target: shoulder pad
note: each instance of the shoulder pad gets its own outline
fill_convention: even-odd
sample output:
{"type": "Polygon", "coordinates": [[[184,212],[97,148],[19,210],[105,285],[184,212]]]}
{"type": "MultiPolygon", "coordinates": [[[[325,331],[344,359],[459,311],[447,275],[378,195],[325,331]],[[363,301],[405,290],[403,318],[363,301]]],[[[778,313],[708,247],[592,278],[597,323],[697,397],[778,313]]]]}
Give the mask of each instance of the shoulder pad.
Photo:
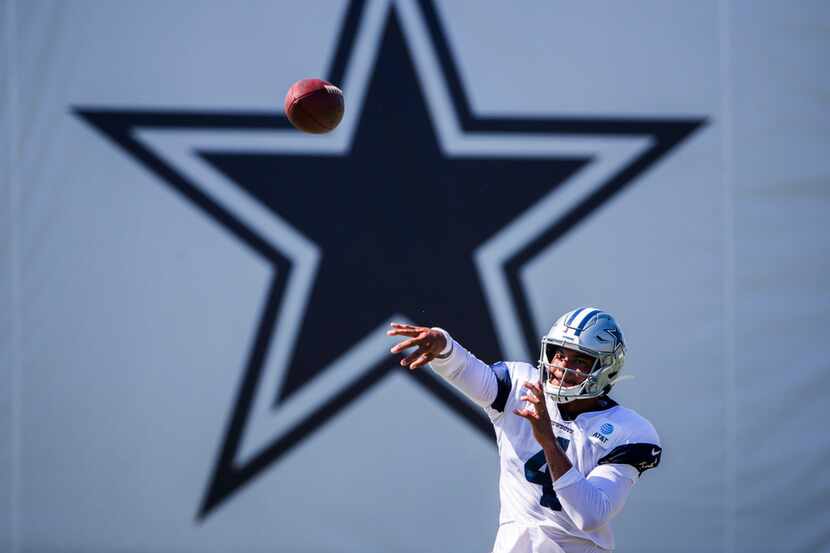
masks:
{"type": "Polygon", "coordinates": [[[610,424],[614,427],[614,432],[608,437],[612,439],[611,446],[622,445],[628,443],[643,443],[660,445],[660,439],[653,425],[646,419],[634,410],[621,406],[616,406],[618,407],[610,411],[608,416],[603,419],[598,419],[597,423],[606,422],[610,424]]]}

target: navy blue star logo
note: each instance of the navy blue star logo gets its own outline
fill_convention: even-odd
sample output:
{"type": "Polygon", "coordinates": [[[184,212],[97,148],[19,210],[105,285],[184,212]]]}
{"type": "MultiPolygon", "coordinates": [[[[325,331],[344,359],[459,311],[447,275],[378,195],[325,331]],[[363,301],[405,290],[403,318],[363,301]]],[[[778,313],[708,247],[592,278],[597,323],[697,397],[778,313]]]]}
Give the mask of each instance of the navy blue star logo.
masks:
{"type": "MultiPolygon", "coordinates": [[[[196,518],[201,520],[392,371],[398,370],[382,330],[394,319],[443,325],[486,361],[526,356],[537,347],[538,337],[520,277],[522,267],[590,217],[703,123],[703,119],[675,118],[553,117],[523,118],[474,116],[439,18],[430,1],[386,6],[381,18],[366,17],[367,3],[355,0],[349,5],[326,80],[343,85],[348,110],[340,129],[324,138],[299,135],[281,114],[269,113],[77,108],[79,115],[270,265],[273,274],[260,313],[256,334],[243,365],[240,387],[196,518]]],[[[424,370],[411,377],[490,440],[492,428],[481,412],[424,370]]]]}
{"type": "MultiPolygon", "coordinates": [[[[615,349],[619,344],[623,344],[623,340],[619,329],[615,328],[608,328],[603,331],[612,336],[613,342],[613,348],[615,349]]],[[[597,339],[603,342],[609,342],[605,339],[598,335],[597,334],[597,339]]]]}
{"type": "Polygon", "coordinates": [[[611,335],[614,340],[614,349],[617,349],[618,345],[623,343],[622,336],[618,328],[605,328],[605,332],[611,335]]]}

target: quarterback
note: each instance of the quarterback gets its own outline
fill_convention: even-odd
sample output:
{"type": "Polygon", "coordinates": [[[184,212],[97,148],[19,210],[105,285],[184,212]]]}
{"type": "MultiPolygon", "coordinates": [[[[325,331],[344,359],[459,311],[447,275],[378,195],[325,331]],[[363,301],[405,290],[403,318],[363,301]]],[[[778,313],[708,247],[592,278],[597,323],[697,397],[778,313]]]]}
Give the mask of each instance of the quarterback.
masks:
{"type": "Polygon", "coordinates": [[[401,359],[401,365],[414,369],[428,365],[485,410],[495,427],[500,461],[500,518],[493,553],[582,553],[611,551],[615,544],[609,522],[621,511],[631,490],[644,472],[660,464],[661,444],[653,425],[635,412],[620,405],[606,395],[621,377],[626,348],[621,330],[611,315],[594,307],[580,307],[561,316],[543,338],[537,367],[521,362],[500,362],[487,366],[442,329],[394,323],[387,335],[406,337],[392,348],[392,353],[417,348],[401,359]]]}

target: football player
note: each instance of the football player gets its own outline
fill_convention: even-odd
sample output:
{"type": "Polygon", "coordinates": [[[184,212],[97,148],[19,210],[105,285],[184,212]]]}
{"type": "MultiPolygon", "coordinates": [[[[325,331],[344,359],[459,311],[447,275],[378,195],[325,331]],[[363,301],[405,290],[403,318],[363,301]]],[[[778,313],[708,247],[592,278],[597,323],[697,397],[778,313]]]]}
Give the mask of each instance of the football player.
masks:
{"type": "Polygon", "coordinates": [[[484,409],[495,427],[500,461],[500,520],[493,553],[584,553],[614,550],[615,543],[609,523],[621,510],[631,490],[645,471],[659,465],[661,452],[660,441],[652,424],[632,410],[621,406],[607,395],[621,377],[626,348],[621,330],[612,315],[593,307],[580,307],[561,316],[542,339],[538,367],[522,362],[500,362],[490,366],[479,360],[442,329],[394,323],[387,335],[406,337],[392,348],[393,354],[416,347],[399,362],[412,370],[428,365],[484,409]]]}

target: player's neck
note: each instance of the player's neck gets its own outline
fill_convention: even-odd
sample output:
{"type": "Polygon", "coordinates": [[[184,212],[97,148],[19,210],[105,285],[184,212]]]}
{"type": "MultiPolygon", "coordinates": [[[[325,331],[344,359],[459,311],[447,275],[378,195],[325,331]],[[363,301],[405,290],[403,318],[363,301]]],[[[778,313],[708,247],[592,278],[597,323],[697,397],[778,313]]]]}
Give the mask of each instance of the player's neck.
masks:
{"type": "Polygon", "coordinates": [[[596,398],[577,399],[567,403],[557,405],[563,415],[572,420],[581,413],[601,410],[607,408],[610,399],[605,396],[601,396],[596,398]]]}

